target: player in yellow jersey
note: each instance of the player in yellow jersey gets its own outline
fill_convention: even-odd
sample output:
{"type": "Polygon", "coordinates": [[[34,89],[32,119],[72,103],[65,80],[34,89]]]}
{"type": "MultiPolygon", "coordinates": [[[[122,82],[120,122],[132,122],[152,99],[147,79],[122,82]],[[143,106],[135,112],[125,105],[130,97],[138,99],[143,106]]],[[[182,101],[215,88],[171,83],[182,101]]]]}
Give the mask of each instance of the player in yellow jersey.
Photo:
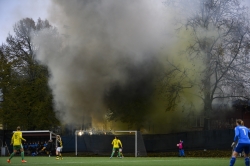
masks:
{"type": "Polygon", "coordinates": [[[56,152],[56,157],[57,155],[56,159],[58,160],[59,159],[63,159],[62,156],[61,152],[63,147],[63,143],[61,138],[60,135],[57,135],[56,138],[57,143],[56,152]]]}
{"type": "Polygon", "coordinates": [[[27,141],[22,137],[22,133],[20,128],[18,125],[17,129],[18,130],[14,132],[11,140],[11,144],[13,144],[13,153],[12,153],[7,161],[8,163],[12,162],[10,161],[13,156],[14,156],[18,149],[19,151],[20,149],[22,159],[21,161],[22,163],[26,163],[27,161],[24,160],[24,152],[22,144],[22,140],[25,141],[27,141]]]}
{"type": "Polygon", "coordinates": [[[122,149],[122,144],[120,140],[119,140],[117,136],[116,135],[112,142],[111,145],[112,143],[113,147],[112,153],[110,159],[111,159],[116,151],[118,151],[118,157],[120,157],[120,153],[119,148],[120,146],[122,149]]]}

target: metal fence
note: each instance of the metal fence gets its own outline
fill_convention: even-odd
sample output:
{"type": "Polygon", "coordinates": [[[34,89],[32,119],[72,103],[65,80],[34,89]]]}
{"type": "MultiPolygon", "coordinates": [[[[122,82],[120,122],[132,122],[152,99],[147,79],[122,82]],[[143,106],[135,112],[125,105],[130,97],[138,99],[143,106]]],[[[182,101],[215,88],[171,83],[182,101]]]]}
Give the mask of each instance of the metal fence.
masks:
{"type": "MultiPolygon", "coordinates": [[[[153,134],[141,135],[141,138],[138,142],[138,153],[145,151],[148,153],[169,152],[178,150],[176,145],[180,139],[184,141],[184,150],[199,150],[203,149],[212,150],[220,150],[229,149],[234,137],[234,129],[228,129],[226,130],[218,130],[198,131],[177,133],[167,134],[153,134]]],[[[110,154],[112,150],[112,146],[111,143],[114,137],[113,135],[84,135],[82,136],[78,136],[78,152],[82,153],[103,154],[110,154]]],[[[123,144],[123,152],[133,154],[135,153],[135,137],[132,135],[121,135],[119,137],[123,144]]],[[[68,136],[61,136],[64,143],[63,152],[75,153],[75,135],[70,135],[68,136]]],[[[0,131],[0,139],[7,143],[10,150],[13,148],[9,145],[12,132],[7,132],[0,131]]]]}

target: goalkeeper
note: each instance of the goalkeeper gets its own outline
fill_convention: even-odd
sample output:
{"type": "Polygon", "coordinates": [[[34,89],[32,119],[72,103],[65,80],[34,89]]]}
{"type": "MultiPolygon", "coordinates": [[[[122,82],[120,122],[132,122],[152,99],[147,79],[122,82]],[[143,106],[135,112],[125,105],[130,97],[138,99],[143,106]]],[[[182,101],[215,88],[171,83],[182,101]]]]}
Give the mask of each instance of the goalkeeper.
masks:
{"type": "MultiPolygon", "coordinates": [[[[235,150],[236,146],[238,143],[239,142],[233,142],[231,146],[232,148],[232,152],[235,150]]],[[[239,157],[243,157],[244,155],[244,151],[241,153],[239,153],[239,157]]]]}
{"type": "Polygon", "coordinates": [[[250,131],[246,126],[245,128],[244,123],[241,119],[237,119],[236,121],[235,134],[234,141],[231,146],[235,146],[234,151],[233,151],[229,166],[234,166],[236,159],[237,155],[243,151],[244,149],[245,165],[248,166],[249,166],[249,158],[250,142],[248,134],[250,133],[250,131]],[[238,141],[237,145],[235,142],[238,141]],[[236,144],[236,146],[234,145],[236,144]]]}
{"type": "Polygon", "coordinates": [[[120,146],[122,149],[122,144],[120,140],[119,140],[117,136],[116,135],[111,144],[113,145],[112,153],[110,159],[111,159],[116,151],[118,151],[118,157],[121,157],[119,149],[120,146]]]}

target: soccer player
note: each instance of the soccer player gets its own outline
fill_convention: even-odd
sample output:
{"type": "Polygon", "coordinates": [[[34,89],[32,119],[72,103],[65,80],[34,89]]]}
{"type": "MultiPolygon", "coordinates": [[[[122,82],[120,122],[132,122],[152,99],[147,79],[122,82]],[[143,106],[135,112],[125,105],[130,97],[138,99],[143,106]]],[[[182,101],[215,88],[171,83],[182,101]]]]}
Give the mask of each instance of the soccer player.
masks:
{"type": "Polygon", "coordinates": [[[184,151],[183,142],[181,139],[180,141],[177,145],[179,148],[179,157],[185,157],[184,151]]]}
{"type": "MultiPolygon", "coordinates": [[[[234,142],[231,146],[232,148],[232,153],[236,147],[236,146],[238,142],[234,142]]],[[[243,152],[238,154],[238,157],[243,157],[244,155],[244,150],[243,152]]]]}
{"type": "Polygon", "coordinates": [[[235,163],[237,155],[243,151],[244,149],[245,165],[248,166],[249,166],[249,152],[250,142],[248,134],[250,133],[250,131],[246,126],[245,128],[244,123],[241,119],[237,119],[236,121],[235,134],[234,141],[231,146],[233,147],[236,143],[234,142],[238,141],[238,142],[233,152],[232,151],[232,156],[230,162],[230,166],[233,166],[235,163]]]}
{"type": "Polygon", "coordinates": [[[120,140],[119,140],[117,136],[116,135],[111,144],[113,145],[112,153],[110,159],[111,159],[116,151],[118,151],[118,156],[120,157],[119,145],[122,149],[122,144],[120,140]]]}
{"type": "Polygon", "coordinates": [[[63,159],[62,156],[61,152],[63,147],[63,143],[61,138],[60,135],[57,135],[56,138],[57,143],[56,152],[56,157],[57,155],[56,159],[58,160],[59,159],[63,159]]]}
{"type": "Polygon", "coordinates": [[[26,141],[22,136],[22,134],[20,126],[18,126],[17,129],[18,130],[14,132],[11,140],[11,146],[13,143],[13,153],[12,153],[7,161],[9,163],[11,163],[11,158],[16,154],[17,150],[20,150],[21,154],[21,158],[22,158],[21,162],[24,163],[28,162],[24,160],[24,152],[22,144],[22,140],[25,141],[26,141]]]}
{"type": "Polygon", "coordinates": [[[52,154],[53,142],[53,140],[49,140],[47,144],[43,147],[41,151],[42,151],[46,150],[48,155],[49,155],[49,158],[52,154]]]}

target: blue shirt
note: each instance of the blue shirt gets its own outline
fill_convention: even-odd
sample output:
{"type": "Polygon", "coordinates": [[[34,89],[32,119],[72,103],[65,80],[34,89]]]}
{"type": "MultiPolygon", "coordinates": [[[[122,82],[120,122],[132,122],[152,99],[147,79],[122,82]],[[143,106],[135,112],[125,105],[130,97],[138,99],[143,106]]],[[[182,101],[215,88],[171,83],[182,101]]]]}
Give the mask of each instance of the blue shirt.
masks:
{"type": "Polygon", "coordinates": [[[238,143],[245,143],[250,144],[249,136],[248,135],[250,132],[250,131],[247,127],[243,126],[239,126],[239,125],[235,127],[235,134],[234,141],[235,143],[238,139],[238,143]]]}

